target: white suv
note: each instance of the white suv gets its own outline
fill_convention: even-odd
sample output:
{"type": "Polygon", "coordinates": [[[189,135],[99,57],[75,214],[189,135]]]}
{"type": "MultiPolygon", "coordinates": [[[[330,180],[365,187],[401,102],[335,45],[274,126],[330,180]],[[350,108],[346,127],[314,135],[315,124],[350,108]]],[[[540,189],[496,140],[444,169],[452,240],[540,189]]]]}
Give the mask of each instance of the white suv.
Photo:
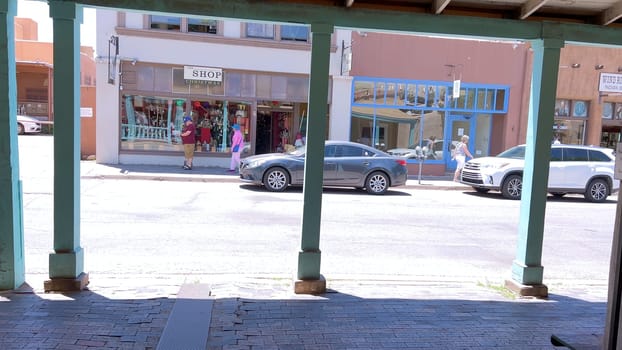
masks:
{"type": "MultiPolygon", "coordinates": [[[[604,202],[610,194],[617,192],[619,188],[619,181],[613,178],[614,171],[615,155],[613,149],[576,145],[551,145],[551,160],[549,166],[548,192],[555,196],[560,197],[568,193],[583,194],[586,200],[593,202],[604,202]]],[[[466,162],[460,177],[460,182],[473,187],[476,191],[484,193],[493,190],[500,191],[505,198],[512,199],[520,199],[522,188],[522,178],[524,166],[525,145],[520,145],[509,149],[494,157],[488,157],[476,158],[466,162]]]]}

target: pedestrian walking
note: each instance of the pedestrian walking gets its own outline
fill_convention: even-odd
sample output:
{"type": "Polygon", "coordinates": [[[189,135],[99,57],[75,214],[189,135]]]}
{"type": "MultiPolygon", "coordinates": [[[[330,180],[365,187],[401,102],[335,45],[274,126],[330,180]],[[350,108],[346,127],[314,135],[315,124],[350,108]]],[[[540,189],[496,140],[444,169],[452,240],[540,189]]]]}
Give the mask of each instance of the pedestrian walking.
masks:
{"type": "Polygon", "coordinates": [[[240,159],[240,155],[242,151],[244,143],[244,138],[241,132],[239,124],[234,124],[232,127],[234,131],[232,138],[231,147],[231,160],[229,172],[235,172],[238,167],[239,169],[240,159]]]}
{"type": "Polygon", "coordinates": [[[466,157],[473,158],[473,157],[468,148],[469,135],[463,135],[460,142],[455,146],[454,152],[454,158],[457,163],[456,169],[454,175],[454,181],[458,181],[463,167],[466,161],[466,157]]]}
{"type": "Polygon", "coordinates": [[[195,126],[190,116],[185,116],[183,119],[184,124],[180,135],[182,139],[182,141],[184,152],[184,159],[185,157],[183,168],[185,170],[192,170],[194,150],[195,150],[195,141],[196,137],[195,132],[195,126]]]}

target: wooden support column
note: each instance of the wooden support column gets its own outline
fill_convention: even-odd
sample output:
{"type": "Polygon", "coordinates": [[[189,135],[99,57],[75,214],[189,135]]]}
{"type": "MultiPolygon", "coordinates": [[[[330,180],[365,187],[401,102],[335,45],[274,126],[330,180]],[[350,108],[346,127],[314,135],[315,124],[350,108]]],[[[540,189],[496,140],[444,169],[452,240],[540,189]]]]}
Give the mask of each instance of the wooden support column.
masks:
{"type": "Polygon", "coordinates": [[[559,39],[544,39],[531,42],[534,56],[529,114],[528,118],[525,163],[523,176],[517,254],[512,266],[512,280],[507,281],[505,286],[523,296],[547,297],[548,289],[543,283],[543,269],[541,263],[549,165],[553,132],[553,121],[560,53],[565,41],[559,39]]]}
{"type": "Polygon", "coordinates": [[[80,245],[80,118],[79,110],[80,100],[80,25],[82,21],[82,7],[74,1],[49,0],[50,14],[53,20],[54,94],[54,204],[54,252],[49,255],[49,280],[44,282],[44,290],[52,291],[82,290],[88,283],[88,274],[83,272],[84,253],[80,245]]]}
{"type": "Polygon", "coordinates": [[[326,281],[320,273],[321,252],[319,248],[320,236],[323,172],[324,148],[326,136],[328,104],[329,70],[331,37],[333,26],[329,24],[316,23],[311,25],[312,43],[307,130],[306,156],[304,172],[302,232],[301,249],[298,256],[298,266],[297,279],[294,285],[294,292],[300,294],[320,294],[326,291],[326,281]]]}
{"type": "Polygon", "coordinates": [[[19,180],[19,167],[17,125],[17,97],[15,55],[14,18],[17,11],[17,0],[7,0],[0,2],[0,47],[6,48],[4,54],[0,54],[0,290],[8,290],[18,288],[25,280],[25,268],[23,239],[22,198],[21,182],[19,180]]]}

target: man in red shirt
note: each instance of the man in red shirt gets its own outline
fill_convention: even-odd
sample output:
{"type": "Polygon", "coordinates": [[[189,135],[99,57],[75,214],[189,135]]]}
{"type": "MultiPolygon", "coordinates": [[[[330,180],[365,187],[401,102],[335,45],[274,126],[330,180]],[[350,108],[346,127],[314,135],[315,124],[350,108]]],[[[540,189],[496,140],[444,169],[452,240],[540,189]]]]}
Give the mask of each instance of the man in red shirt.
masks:
{"type": "Polygon", "coordinates": [[[195,126],[190,116],[185,116],[183,119],[184,125],[181,134],[182,142],[184,150],[184,155],[185,159],[183,169],[186,170],[192,170],[193,157],[195,146],[195,126]]]}

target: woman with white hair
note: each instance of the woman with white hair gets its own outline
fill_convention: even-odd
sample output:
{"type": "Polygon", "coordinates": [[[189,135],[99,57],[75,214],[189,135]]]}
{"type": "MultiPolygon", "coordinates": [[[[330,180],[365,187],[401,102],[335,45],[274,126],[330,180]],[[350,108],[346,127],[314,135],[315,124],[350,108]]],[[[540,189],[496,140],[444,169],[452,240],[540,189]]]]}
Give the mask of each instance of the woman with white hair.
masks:
{"type": "Polygon", "coordinates": [[[458,181],[466,160],[466,157],[473,158],[472,154],[469,152],[468,147],[469,136],[463,135],[460,142],[456,145],[454,152],[454,158],[457,162],[457,166],[454,175],[454,181],[458,181]]]}

